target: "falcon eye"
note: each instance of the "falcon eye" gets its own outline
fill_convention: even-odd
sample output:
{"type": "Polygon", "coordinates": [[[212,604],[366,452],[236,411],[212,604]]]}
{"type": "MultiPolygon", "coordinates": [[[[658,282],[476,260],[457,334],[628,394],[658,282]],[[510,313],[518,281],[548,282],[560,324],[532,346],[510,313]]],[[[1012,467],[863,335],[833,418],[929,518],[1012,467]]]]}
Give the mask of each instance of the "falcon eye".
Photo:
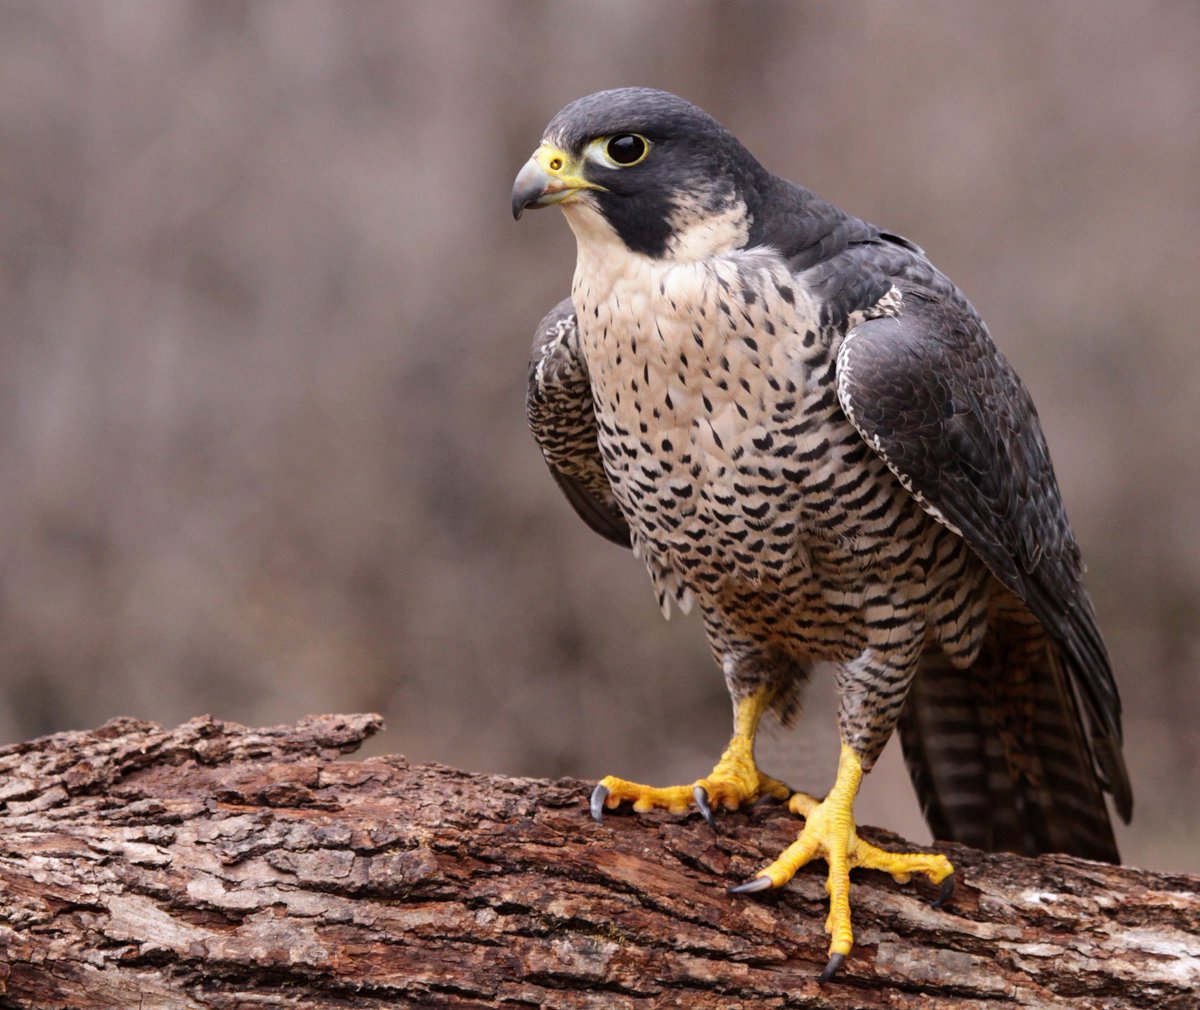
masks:
{"type": "Polygon", "coordinates": [[[644,138],[635,134],[619,134],[610,138],[605,145],[605,150],[609,158],[618,166],[627,167],[637,164],[645,158],[648,152],[649,146],[644,138]]]}

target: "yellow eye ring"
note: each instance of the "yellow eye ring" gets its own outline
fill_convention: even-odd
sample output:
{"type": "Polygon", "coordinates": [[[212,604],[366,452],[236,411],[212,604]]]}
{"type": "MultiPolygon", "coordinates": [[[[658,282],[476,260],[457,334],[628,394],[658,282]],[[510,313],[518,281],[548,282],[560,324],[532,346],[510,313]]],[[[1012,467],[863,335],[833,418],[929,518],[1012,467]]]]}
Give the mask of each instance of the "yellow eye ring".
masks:
{"type": "Polygon", "coordinates": [[[623,133],[606,138],[603,143],[603,151],[612,164],[618,167],[631,167],[640,163],[647,157],[650,147],[649,142],[643,137],[637,134],[623,133]]]}

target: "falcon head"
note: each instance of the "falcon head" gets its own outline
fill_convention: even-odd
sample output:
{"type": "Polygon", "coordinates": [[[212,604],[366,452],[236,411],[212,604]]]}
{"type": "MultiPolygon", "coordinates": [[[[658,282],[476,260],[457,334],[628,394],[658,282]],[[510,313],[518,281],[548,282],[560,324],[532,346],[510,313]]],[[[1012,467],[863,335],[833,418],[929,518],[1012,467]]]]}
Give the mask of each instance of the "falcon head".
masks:
{"type": "Polygon", "coordinates": [[[771,177],[729,131],[705,112],[675,95],[648,88],[621,88],[593,94],[570,103],[549,122],[540,146],[517,175],[511,196],[514,218],[519,218],[525,208],[561,205],[579,242],[617,239],[630,251],[655,258],[696,259],[753,242],[756,232],[755,219],[771,177]]]}

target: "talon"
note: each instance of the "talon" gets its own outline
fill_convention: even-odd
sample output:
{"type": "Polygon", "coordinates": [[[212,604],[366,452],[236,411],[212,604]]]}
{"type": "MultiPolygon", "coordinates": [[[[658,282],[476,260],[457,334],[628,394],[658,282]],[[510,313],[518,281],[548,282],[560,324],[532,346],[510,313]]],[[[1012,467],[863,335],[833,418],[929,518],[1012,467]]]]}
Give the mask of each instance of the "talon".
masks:
{"type": "Polygon", "coordinates": [[[861,761],[849,745],[843,743],[837,778],[833,788],[821,802],[800,793],[792,794],[788,808],[805,816],[805,823],[797,839],[754,879],[731,890],[735,893],[762,890],[767,886],[780,887],[793,878],[799,869],[815,859],[823,859],[829,867],[825,884],[829,897],[829,914],[826,921],[826,931],[830,936],[830,960],[820,975],[821,983],[832,979],[852,949],[854,939],[850,903],[850,871],[859,868],[882,871],[900,882],[918,874],[944,886],[935,905],[940,906],[953,892],[953,867],[945,856],[937,853],[895,853],[876,847],[858,836],[853,819],[853,803],[862,775],[861,761]]]}
{"type": "Polygon", "coordinates": [[[604,804],[610,794],[609,789],[602,783],[596,786],[591,795],[590,800],[590,809],[591,815],[597,823],[602,823],[604,804]]]}
{"type": "Polygon", "coordinates": [[[830,960],[820,974],[818,980],[821,984],[831,980],[840,968],[844,961],[845,955],[838,953],[834,953],[830,956],[830,960]]]}
{"type": "Polygon", "coordinates": [[[752,893],[759,892],[769,889],[773,886],[770,878],[765,876],[757,876],[738,885],[729,888],[727,892],[731,894],[752,893]]]}
{"type": "Polygon", "coordinates": [[[952,873],[942,882],[938,896],[932,903],[932,907],[941,909],[954,893],[955,885],[955,874],[952,873]]]}
{"type": "Polygon", "coordinates": [[[707,791],[703,786],[697,785],[693,791],[694,800],[699,810],[710,827],[715,831],[717,830],[716,822],[710,805],[707,791]]]}

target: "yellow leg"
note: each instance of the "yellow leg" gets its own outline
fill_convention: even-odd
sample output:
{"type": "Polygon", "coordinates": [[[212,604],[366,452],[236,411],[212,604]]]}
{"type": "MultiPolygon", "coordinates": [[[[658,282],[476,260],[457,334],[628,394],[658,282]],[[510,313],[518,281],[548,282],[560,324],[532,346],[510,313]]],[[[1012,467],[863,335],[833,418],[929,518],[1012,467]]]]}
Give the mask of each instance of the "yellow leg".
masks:
{"type": "Polygon", "coordinates": [[[831,977],[851,949],[853,942],[849,895],[849,870],[858,867],[881,870],[892,875],[897,882],[906,883],[913,874],[924,874],[934,885],[945,882],[937,905],[949,896],[953,878],[953,867],[944,855],[929,853],[904,854],[885,851],[860,839],[855,830],[852,807],[863,774],[861,763],[851,748],[843,743],[835,785],[825,799],[819,802],[800,793],[792,797],[788,807],[807,819],[798,838],[777,859],[749,881],[731,890],[737,893],[777,888],[788,882],[802,866],[819,856],[828,862],[827,890],[830,896],[830,909],[825,928],[831,937],[829,965],[822,974],[822,981],[831,977]]]}
{"type": "Polygon", "coordinates": [[[785,784],[759,771],[754,758],[754,740],[760,720],[770,703],[771,692],[760,691],[736,703],[734,733],[727,748],[708,776],[688,785],[665,787],[652,787],[610,776],[603,778],[592,795],[591,808],[593,816],[599,821],[604,807],[613,808],[623,802],[631,802],[635,811],[642,812],[657,808],[677,812],[684,811],[695,801],[710,824],[714,824],[710,805],[733,809],[768,795],[780,800],[787,799],[792,792],[785,784]]]}

